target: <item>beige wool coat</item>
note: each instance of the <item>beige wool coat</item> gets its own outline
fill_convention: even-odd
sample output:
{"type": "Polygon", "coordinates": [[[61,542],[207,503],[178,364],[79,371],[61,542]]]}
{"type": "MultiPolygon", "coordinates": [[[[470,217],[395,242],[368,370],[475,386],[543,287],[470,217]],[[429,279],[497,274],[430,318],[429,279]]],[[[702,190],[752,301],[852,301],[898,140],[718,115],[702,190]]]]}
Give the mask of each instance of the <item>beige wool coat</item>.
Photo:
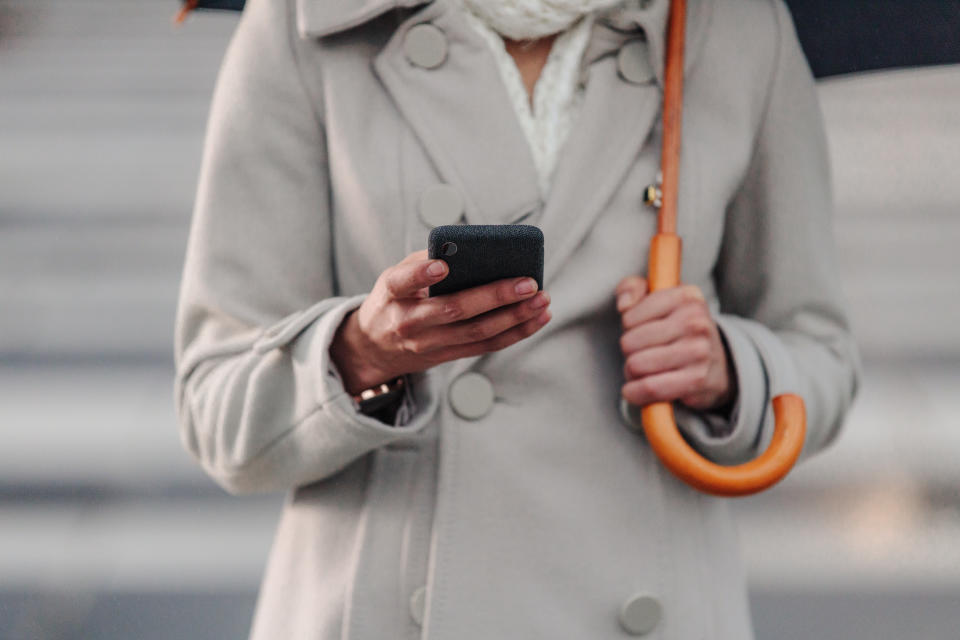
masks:
{"type": "MultiPolygon", "coordinates": [[[[635,407],[622,406],[623,362],[613,288],[627,274],[644,274],[657,212],[641,203],[658,170],[666,1],[625,4],[595,23],[583,61],[586,101],[563,151],[546,201],[541,200],[534,162],[489,48],[448,0],[250,0],[224,59],[213,101],[176,322],[176,404],[183,443],[212,478],[232,494],[288,491],[251,630],[253,639],[370,640],[609,640],[639,636],[669,640],[743,640],[752,636],[743,572],[728,501],[694,492],[663,469],[645,442],[635,407]],[[356,412],[327,351],[338,324],[360,304],[382,270],[425,245],[438,214],[470,224],[528,223],[541,227],[545,237],[545,289],[551,294],[553,319],[534,336],[498,352],[450,362],[411,376],[416,407],[408,424],[394,427],[356,412]],[[495,391],[480,417],[459,411],[449,391],[465,373],[480,374],[495,391]],[[443,184],[447,199],[425,198],[443,184]]],[[[827,148],[814,84],[783,0],[689,0],[679,225],[684,244],[683,281],[701,287],[732,355],[741,397],[729,419],[678,407],[679,425],[693,446],[712,460],[728,463],[752,458],[770,437],[772,396],[787,391],[803,395],[809,417],[803,460],[835,439],[858,386],[859,362],[837,283],[827,148]]]]}

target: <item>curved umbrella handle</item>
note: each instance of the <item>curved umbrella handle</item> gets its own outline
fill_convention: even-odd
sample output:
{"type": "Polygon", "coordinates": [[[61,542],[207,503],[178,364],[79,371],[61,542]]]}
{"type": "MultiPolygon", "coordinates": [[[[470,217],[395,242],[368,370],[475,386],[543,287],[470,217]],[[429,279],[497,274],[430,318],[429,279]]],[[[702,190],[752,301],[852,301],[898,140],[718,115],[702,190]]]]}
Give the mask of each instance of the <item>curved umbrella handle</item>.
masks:
{"type": "MultiPolygon", "coordinates": [[[[677,428],[671,402],[654,403],[641,408],[643,430],[652,449],[667,468],[687,484],[703,492],[721,496],[739,496],[752,494],[770,487],[786,475],[799,457],[805,440],[806,417],[803,399],[798,395],[786,393],[776,396],[773,400],[775,427],[773,438],[765,452],[752,461],[736,466],[719,465],[704,458],[684,440],[677,428]]],[[[679,285],[681,242],[680,237],[670,233],[658,233],[651,240],[648,274],[649,291],[654,291],[679,285]]]]}
{"type": "Polygon", "coordinates": [[[802,398],[794,394],[783,394],[773,398],[773,407],[776,418],[773,439],[765,452],[752,461],[737,466],[723,466],[707,460],[691,448],[681,436],[675,424],[672,405],[666,401],[645,406],[641,411],[644,432],[651,447],[664,465],[676,476],[692,487],[706,493],[727,497],[749,495],[766,489],[778,482],[790,471],[801,451],[805,435],[805,410],[802,398]]]}

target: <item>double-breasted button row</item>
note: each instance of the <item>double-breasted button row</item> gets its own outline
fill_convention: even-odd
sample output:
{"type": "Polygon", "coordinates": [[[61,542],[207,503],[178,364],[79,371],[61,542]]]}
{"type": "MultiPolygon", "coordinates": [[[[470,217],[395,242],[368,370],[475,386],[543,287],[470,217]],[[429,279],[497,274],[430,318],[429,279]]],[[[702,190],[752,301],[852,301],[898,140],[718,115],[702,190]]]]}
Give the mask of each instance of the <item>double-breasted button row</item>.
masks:
{"type": "Polygon", "coordinates": [[[420,218],[427,226],[431,227],[458,223],[464,214],[464,203],[460,192],[454,187],[448,184],[441,183],[429,186],[421,192],[418,203],[418,214],[420,218]]]}
{"type": "MultiPolygon", "coordinates": [[[[403,41],[403,50],[406,57],[412,64],[428,69],[437,67],[445,61],[448,53],[447,37],[440,28],[429,22],[414,25],[408,29],[403,41]]],[[[628,81],[637,84],[648,83],[655,75],[650,61],[648,44],[644,38],[636,38],[628,41],[620,48],[617,62],[620,75],[628,81]]]]}
{"type": "Polygon", "coordinates": [[[415,65],[425,68],[434,68],[443,63],[446,58],[448,46],[446,36],[441,29],[430,23],[419,23],[409,28],[403,40],[403,51],[408,60],[415,65]]]}

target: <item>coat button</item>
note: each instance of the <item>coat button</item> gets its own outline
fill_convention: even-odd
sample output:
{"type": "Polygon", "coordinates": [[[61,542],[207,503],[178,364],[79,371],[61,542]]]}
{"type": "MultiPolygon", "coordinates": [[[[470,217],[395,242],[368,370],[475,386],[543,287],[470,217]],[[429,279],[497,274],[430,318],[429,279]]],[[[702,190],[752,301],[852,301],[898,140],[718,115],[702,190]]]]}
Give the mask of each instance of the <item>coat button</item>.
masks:
{"type": "Polygon", "coordinates": [[[426,68],[432,68],[438,66],[445,60],[447,53],[447,39],[442,30],[430,23],[421,23],[411,27],[407,32],[404,38],[403,45],[404,52],[409,61],[416,65],[426,68]]]}
{"type": "Polygon", "coordinates": [[[494,392],[492,384],[484,375],[474,372],[468,372],[455,379],[449,387],[448,396],[451,406],[455,413],[464,419],[475,420],[481,418],[489,412],[494,402],[494,392]]]}
{"type": "Polygon", "coordinates": [[[418,204],[418,212],[421,220],[431,228],[435,226],[455,224],[461,219],[464,209],[463,199],[458,190],[449,184],[436,184],[428,187],[421,193],[418,204]]]}
{"type": "Polygon", "coordinates": [[[632,635],[644,635],[653,630],[659,622],[662,616],[661,605],[657,599],[649,595],[637,594],[628,599],[623,605],[620,612],[620,623],[625,630],[632,635]]]}
{"type": "Polygon", "coordinates": [[[654,78],[654,73],[649,58],[648,47],[645,39],[637,38],[627,41],[620,49],[618,55],[618,69],[621,76],[628,81],[635,84],[645,84],[654,78]]]}
{"type": "Polygon", "coordinates": [[[409,601],[409,610],[412,618],[416,624],[422,626],[423,617],[425,609],[426,591],[426,586],[420,586],[412,594],[409,601]]]}

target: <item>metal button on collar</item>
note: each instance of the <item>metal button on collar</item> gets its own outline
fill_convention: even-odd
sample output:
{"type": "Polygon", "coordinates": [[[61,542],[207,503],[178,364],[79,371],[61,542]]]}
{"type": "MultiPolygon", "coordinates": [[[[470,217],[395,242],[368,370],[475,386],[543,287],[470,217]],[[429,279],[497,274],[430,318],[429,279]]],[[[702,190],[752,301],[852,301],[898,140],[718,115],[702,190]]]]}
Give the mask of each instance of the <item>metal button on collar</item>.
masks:
{"type": "Polygon", "coordinates": [[[621,608],[619,619],[620,623],[625,630],[632,635],[645,635],[656,627],[662,616],[662,610],[660,602],[654,597],[646,594],[637,594],[628,599],[621,608]]]}
{"type": "Polygon", "coordinates": [[[430,23],[421,23],[411,27],[405,35],[403,43],[403,50],[408,60],[419,67],[432,68],[438,66],[445,60],[447,53],[447,39],[442,30],[430,23]]]}
{"type": "Polygon", "coordinates": [[[461,375],[452,382],[448,391],[448,398],[452,408],[456,414],[465,419],[474,420],[481,418],[491,410],[494,402],[494,389],[488,378],[481,374],[474,372],[468,372],[461,375]]]}
{"type": "Polygon", "coordinates": [[[423,617],[425,609],[426,591],[426,586],[420,586],[412,594],[409,601],[409,610],[412,618],[416,624],[422,626],[423,617]]]}
{"type": "Polygon", "coordinates": [[[464,205],[462,197],[458,190],[449,184],[436,184],[428,187],[421,193],[418,204],[418,212],[422,221],[430,227],[453,224],[457,223],[462,217],[464,210],[464,205]]]}
{"type": "Polygon", "coordinates": [[[628,41],[620,48],[617,59],[619,74],[626,80],[635,84],[643,84],[651,81],[655,76],[649,57],[648,46],[645,40],[641,38],[636,38],[628,41]]]}

